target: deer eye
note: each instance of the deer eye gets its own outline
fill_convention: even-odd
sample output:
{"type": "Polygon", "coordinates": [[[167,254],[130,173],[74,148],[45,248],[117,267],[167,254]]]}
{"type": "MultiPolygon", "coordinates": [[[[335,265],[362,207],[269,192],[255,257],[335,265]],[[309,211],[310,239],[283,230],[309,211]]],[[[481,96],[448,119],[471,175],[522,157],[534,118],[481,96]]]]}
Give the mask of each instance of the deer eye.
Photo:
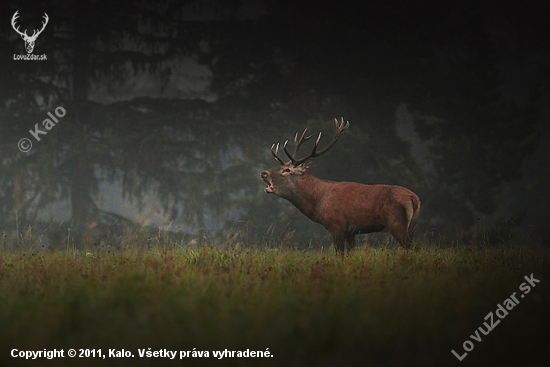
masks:
{"type": "Polygon", "coordinates": [[[285,168],[283,171],[283,173],[287,173],[291,171],[290,170],[289,168],[285,168]]]}

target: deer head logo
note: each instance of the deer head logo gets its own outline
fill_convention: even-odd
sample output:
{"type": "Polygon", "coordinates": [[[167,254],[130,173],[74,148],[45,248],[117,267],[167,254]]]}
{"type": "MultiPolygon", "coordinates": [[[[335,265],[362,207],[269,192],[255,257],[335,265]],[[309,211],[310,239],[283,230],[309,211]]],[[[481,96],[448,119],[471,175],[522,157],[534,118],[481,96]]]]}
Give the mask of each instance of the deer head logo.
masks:
{"type": "Polygon", "coordinates": [[[16,20],[19,16],[17,10],[13,16],[11,22],[13,29],[19,34],[20,34],[25,43],[25,47],[28,54],[31,54],[33,51],[36,39],[42,32],[45,28],[48,22],[49,18],[45,12],[44,17],[45,21],[42,24],[42,28],[38,31],[35,29],[30,37],[27,33],[27,29],[23,32],[19,31],[19,26],[16,27],[16,20]]]}

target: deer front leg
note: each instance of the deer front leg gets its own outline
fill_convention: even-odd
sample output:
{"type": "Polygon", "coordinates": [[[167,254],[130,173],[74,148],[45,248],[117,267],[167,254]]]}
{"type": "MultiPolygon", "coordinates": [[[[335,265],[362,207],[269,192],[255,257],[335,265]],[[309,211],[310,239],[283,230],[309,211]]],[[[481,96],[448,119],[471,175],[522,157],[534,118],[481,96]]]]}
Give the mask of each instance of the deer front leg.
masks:
{"type": "Polygon", "coordinates": [[[345,253],[351,251],[355,246],[355,234],[344,234],[338,233],[336,234],[332,234],[333,241],[336,251],[336,253],[343,257],[345,253]]]}
{"type": "Polygon", "coordinates": [[[344,235],[339,233],[335,234],[336,233],[331,233],[333,241],[334,246],[336,251],[336,254],[341,256],[343,259],[343,257],[345,253],[346,245],[346,239],[344,235]]]}
{"type": "Polygon", "coordinates": [[[354,249],[356,245],[355,240],[355,235],[353,234],[347,234],[345,238],[345,247],[347,252],[349,252],[353,249],[354,249]]]}

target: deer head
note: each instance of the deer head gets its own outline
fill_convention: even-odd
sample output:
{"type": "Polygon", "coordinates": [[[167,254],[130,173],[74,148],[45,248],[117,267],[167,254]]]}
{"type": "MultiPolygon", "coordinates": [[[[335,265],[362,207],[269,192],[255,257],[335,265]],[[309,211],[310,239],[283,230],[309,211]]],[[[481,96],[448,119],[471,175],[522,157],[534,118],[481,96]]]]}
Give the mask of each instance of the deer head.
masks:
{"type": "Polygon", "coordinates": [[[25,47],[28,54],[32,53],[34,48],[35,42],[37,38],[42,32],[45,28],[49,20],[49,18],[45,12],[44,17],[45,21],[42,24],[42,28],[38,31],[34,30],[32,35],[30,36],[25,32],[27,32],[26,28],[24,32],[19,31],[19,26],[16,27],[16,20],[19,16],[17,10],[13,16],[11,22],[13,29],[19,34],[20,34],[25,43],[25,47]]]}
{"type": "Polygon", "coordinates": [[[349,127],[349,122],[344,123],[343,117],[340,122],[335,118],[336,134],[332,141],[323,149],[317,151],[322,135],[323,134],[319,133],[311,153],[303,158],[296,159],[296,155],[301,145],[306,141],[312,138],[315,134],[307,136],[307,127],[300,136],[297,132],[294,138],[294,152],[291,154],[287,148],[288,140],[283,144],[283,150],[290,160],[286,163],[279,157],[278,152],[280,147],[278,143],[272,145],[271,151],[276,160],[281,164],[281,167],[272,168],[261,173],[261,177],[268,186],[264,189],[266,193],[271,193],[284,198],[291,199],[296,190],[296,184],[310,166],[314,158],[320,156],[328,151],[336,142],[339,138],[340,134],[349,127]]]}

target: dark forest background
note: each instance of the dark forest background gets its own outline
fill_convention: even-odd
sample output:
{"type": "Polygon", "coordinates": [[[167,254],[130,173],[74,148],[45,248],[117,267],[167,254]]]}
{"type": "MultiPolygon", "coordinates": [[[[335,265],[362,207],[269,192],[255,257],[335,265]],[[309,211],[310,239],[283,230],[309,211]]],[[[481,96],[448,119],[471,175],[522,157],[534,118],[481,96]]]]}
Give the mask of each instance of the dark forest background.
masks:
{"type": "Polygon", "coordinates": [[[351,125],[330,152],[315,161],[310,171],[320,178],[404,185],[419,194],[423,205],[416,238],[450,242],[482,238],[484,243],[550,243],[548,223],[547,110],[550,51],[550,36],[542,2],[441,1],[367,1],[352,5],[342,2],[276,1],[83,1],[4,1],[0,6],[0,223],[6,236],[29,225],[44,230],[66,223],[76,235],[95,228],[98,234],[112,229],[113,225],[145,224],[184,233],[224,233],[241,227],[259,235],[292,233],[299,242],[325,237],[324,229],[305,218],[288,202],[265,194],[259,172],[277,164],[269,152],[272,143],[292,138],[295,132],[307,127],[312,132],[323,131],[326,140],[333,132],[333,118],[343,116],[351,125]],[[14,55],[26,54],[23,41],[10,24],[16,9],[21,30],[39,29],[45,11],[50,21],[36,41],[34,55],[48,55],[45,61],[14,60],[14,55]],[[29,133],[60,106],[68,112],[38,143],[29,133]],[[28,137],[34,145],[29,153],[20,152],[17,142],[28,137]]]}

